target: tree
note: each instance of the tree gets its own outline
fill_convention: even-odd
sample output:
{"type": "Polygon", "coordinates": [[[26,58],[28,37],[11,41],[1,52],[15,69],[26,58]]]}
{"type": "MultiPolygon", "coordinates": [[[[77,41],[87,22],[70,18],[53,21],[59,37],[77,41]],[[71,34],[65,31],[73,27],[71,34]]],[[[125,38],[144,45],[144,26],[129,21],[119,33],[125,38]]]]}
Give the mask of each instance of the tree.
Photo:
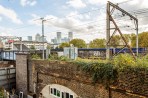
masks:
{"type": "Polygon", "coordinates": [[[61,43],[59,46],[59,48],[69,47],[70,46],[69,43],[65,42],[66,43],[61,43]]]}
{"type": "MultiPolygon", "coordinates": [[[[144,33],[140,33],[138,38],[139,40],[139,47],[148,47],[148,32],[142,32],[144,33]]],[[[135,43],[136,43],[136,42],[135,41],[135,43]]]]}
{"type": "Polygon", "coordinates": [[[105,39],[94,39],[94,40],[90,42],[89,47],[92,48],[105,48],[105,39]]]}
{"type": "Polygon", "coordinates": [[[131,47],[136,47],[136,35],[135,34],[131,34],[131,47]]]}
{"type": "MultiPolygon", "coordinates": [[[[116,35],[111,38],[111,42],[110,42],[112,47],[116,48],[120,48],[121,47],[117,45],[125,45],[125,43],[123,39],[122,39],[120,35],[116,35]]],[[[130,34],[123,34],[123,36],[128,44],[130,44],[130,41],[132,38],[130,34]]]]}
{"type": "MultiPolygon", "coordinates": [[[[138,36],[139,44],[138,43],[139,47],[148,47],[148,32],[142,32],[144,33],[140,33],[138,36]]],[[[132,47],[136,47],[136,35],[134,34],[133,33],[132,37],[131,41],[132,39],[131,45],[132,43],[132,47]]]]}
{"type": "Polygon", "coordinates": [[[87,46],[85,41],[81,39],[74,39],[69,42],[69,43],[74,45],[75,47],[82,48],[86,48],[86,46],[87,46]]]}
{"type": "Polygon", "coordinates": [[[117,48],[117,47],[120,43],[120,39],[121,39],[119,35],[116,35],[112,37],[110,41],[110,45],[115,48],[117,48]]]}

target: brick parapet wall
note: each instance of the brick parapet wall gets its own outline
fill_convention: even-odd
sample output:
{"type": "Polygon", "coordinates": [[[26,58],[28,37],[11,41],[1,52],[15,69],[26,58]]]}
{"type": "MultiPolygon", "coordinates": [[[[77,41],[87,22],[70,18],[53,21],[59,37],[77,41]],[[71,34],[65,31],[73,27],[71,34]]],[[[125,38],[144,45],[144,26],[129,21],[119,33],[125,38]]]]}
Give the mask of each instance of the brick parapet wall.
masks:
{"type": "MultiPolygon", "coordinates": [[[[83,71],[79,69],[78,69],[77,65],[72,64],[74,63],[69,63],[53,61],[51,62],[47,61],[41,62],[43,61],[31,61],[32,67],[34,69],[35,69],[32,74],[32,78],[33,82],[37,82],[37,79],[33,77],[37,77],[37,74],[36,74],[38,71],[38,87],[37,91],[38,93],[47,85],[53,84],[57,84],[65,86],[72,90],[77,94],[83,98],[108,98],[109,93],[108,92],[102,85],[98,84],[93,84],[92,81],[93,83],[91,76],[83,71]]],[[[31,89],[33,89],[34,88],[30,85],[31,89]]],[[[33,83],[29,83],[31,84],[33,83]]]]}
{"type": "Polygon", "coordinates": [[[130,92],[137,94],[141,94],[142,95],[148,96],[148,71],[146,69],[142,68],[140,69],[139,69],[136,71],[133,69],[125,71],[118,75],[118,85],[114,85],[119,89],[122,89],[127,91],[130,92]]]}
{"type": "MultiPolygon", "coordinates": [[[[39,92],[43,89],[44,85],[53,84],[55,83],[63,85],[71,89],[77,93],[82,95],[78,95],[80,96],[84,96],[81,98],[109,98],[109,92],[104,87],[99,84],[97,84],[93,85],[91,75],[90,77],[89,73],[86,73],[78,68],[78,66],[71,63],[55,61],[47,61],[33,60],[35,61],[31,61],[33,71],[32,76],[32,80],[33,82],[37,82],[37,72],[39,72],[39,77],[38,75],[39,80],[39,84],[42,85],[38,91],[39,92]],[[80,85],[85,85],[81,87],[80,85]],[[73,84],[75,85],[77,86],[73,86],[73,84]],[[85,96],[87,95],[88,97],[85,96]],[[89,89],[90,87],[90,90],[89,89]],[[81,90],[83,91],[80,91],[81,90]],[[90,92],[90,95],[89,93],[90,92]],[[98,96],[100,97],[97,97],[98,96]]],[[[115,83],[118,85],[112,85],[118,89],[125,90],[125,91],[137,94],[148,96],[148,88],[147,79],[148,74],[142,71],[141,69],[141,72],[135,74],[130,71],[128,72],[124,72],[118,76],[118,83],[115,83]],[[140,77],[143,77],[144,81],[142,84],[140,77]]],[[[119,98],[118,95],[121,98],[143,98],[138,96],[137,95],[125,94],[120,92],[112,91],[111,90],[111,94],[112,98],[119,98]]],[[[33,90],[33,88],[30,84],[30,88],[32,88],[33,90]]],[[[145,98],[147,97],[142,97],[145,98]]]]}

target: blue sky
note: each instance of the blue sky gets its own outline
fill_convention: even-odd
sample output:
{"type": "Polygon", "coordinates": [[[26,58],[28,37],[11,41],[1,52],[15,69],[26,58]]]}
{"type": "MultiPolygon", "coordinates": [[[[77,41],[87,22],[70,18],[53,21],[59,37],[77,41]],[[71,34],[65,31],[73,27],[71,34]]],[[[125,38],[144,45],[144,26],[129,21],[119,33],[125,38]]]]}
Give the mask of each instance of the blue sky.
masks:
{"type": "MultiPolygon", "coordinates": [[[[27,36],[34,36],[38,33],[41,34],[41,23],[38,19],[41,17],[45,17],[45,19],[49,19],[45,24],[45,37],[46,35],[48,41],[56,36],[56,32],[58,31],[62,32],[62,36],[65,37],[69,31],[74,32],[74,37],[77,38],[81,38],[88,42],[96,38],[105,38],[105,16],[106,12],[105,11],[105,6],[107,2],[107,0],[0,0],[0,35],[3,36],[15,36],[24,37],[22,38],[26,40],[27,36]]],[[[131,8],[134,10],[142,9],[143,8],[147,8],[147,0],[129,0],[130,1],[126,3],[121,5],[121,7],[127,10],[131,10],[131,8]],[[142,5],[137,5],[140,3],[142,5]]],[[[147,20],[145,18],[144,19],[140,19],[141,21],[141,27],[147,27],[147,23],[143,22],[143,20],[147,20]]],[[[128,1],[128,0],[111,0],[112,2],[117,3],[121,2],[128,1]]],[[[125,24],[129,24],[131,23],[127,23],[125,24]]]]}

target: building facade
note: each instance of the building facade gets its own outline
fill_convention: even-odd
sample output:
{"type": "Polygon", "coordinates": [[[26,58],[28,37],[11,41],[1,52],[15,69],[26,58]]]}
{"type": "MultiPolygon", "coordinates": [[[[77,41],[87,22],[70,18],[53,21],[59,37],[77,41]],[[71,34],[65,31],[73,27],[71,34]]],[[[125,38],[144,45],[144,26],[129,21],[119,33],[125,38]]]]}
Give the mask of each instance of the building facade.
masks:
{"type": "Polygon", "coordinates": [[[32,36],[28,36],[28,41],[32,41],[32,36]]]}
{"type": "MultiPolygon", "coordinates": [[[[22,42],[19,41],[15,41],[14,43],[12,43],[14,47],[13,48],[12,50],[17,50],[17,48],[15,46],[17,46],[18,45],[20,47],[22,43],[22,45],[24,45],[24,49],[26,45],[26,48],[28,48],[29,51],[33,45],[34,46],[35,50],[43,50],[43,42],[38,42],[38,41],[22,41],[22,42]]],[[[48,44],[47,42],[44,42],[44,49],[46,49],[48,44]]],[[[22,49],[22,50],[24,50],[22,49]]],[[[19,49],[18,49],[19,50],[19,49]]]]}

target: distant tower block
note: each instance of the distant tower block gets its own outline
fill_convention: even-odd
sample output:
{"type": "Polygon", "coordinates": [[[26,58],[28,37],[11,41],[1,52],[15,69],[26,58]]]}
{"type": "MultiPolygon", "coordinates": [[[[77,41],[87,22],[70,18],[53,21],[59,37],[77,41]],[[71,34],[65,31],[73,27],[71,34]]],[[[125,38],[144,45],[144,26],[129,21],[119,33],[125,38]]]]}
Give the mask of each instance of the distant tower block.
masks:
{"type": "Polygon", "coordinates": [[[61,43],[61,32],[57,32],[57,43],[61,43]]]}
{"type": "Polygon", "coordinates": [[[68,32],[68,37],[70,42],[73,38],[73,32],[68,32]]]}
{"type": "Polygon", "coordinates": [[[40,34],[36,34],[35,38],[35,42],[36,41],[40,42],[41,37],[40,34]]]}
{"type": "Polygon", "coordinates": [[[32,41],[32,36],[28,36],[28,41],[32,41]]]}

